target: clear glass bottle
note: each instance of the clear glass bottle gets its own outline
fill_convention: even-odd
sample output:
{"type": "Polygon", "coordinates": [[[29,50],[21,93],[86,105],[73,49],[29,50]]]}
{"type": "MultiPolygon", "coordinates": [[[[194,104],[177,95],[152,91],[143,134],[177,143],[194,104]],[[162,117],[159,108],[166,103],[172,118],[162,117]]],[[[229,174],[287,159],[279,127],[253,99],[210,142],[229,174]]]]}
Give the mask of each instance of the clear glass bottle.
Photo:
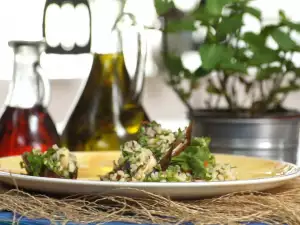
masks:
{"type": "Polygon", "coordinates": [[[97,151],[118,150],[120,145],[129,139],[134,138],[140,127],[142,122],[149,119],[140,102],[140,96],[142,92],[144,82],[146,55],[147,51],[145,39],[142,34],[142,30],[133,27],[123,31],[116,30],[107,34],[103,33],[101,45],[102,45],[101,52],[94,54],[94,59],[92,67],[84,89],[78,102],[66,125],[62,134],[62,143],[72,151],[97,151]]]}
{"type": "Polygon", "coordinates": [[[10,90],[6,100],[5,106],[0,121],[0,157],[8,156],[19,155],[34,148],[38,148],[45,151],[54,144],[60,145],[60,139],[53,121],[48,113],[47,108],[50,97],[50,86],[48,81],[41,73],[39,65],[39,60],[41,48],[44,47],[44,42],[35,42],[13,41],[8,44],[14,49],[14,67],[13,78],[10,86],[10,90]]]}

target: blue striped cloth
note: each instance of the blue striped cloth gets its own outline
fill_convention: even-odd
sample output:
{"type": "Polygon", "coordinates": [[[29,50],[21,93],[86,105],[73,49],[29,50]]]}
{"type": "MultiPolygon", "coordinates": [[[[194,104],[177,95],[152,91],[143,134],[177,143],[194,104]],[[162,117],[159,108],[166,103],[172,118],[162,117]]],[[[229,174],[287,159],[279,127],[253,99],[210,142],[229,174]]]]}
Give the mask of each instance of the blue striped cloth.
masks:
{"type": "MultiPolygon", "coordinates": [[[[19,225],[53,225],[53,223],[51,224],[49,220],[43,219],[29,219],[25,217],[22,217],[18,222],[19,225]]],[[[0,212],[0,225],[12,225],[13,217],[13,213],[9,212],[0,212]]],[[[119,222],[109,222],[102,225],[136,225],[138,224],[119,222]]],[[[251,223],[242,223],[245,225],[267,225],[263,223],[253,222],[251,223]]],[[[70,222],[65,225],[84,225],[82,224],[70,222]]],[[[100,223],[92,223],[88,225],[95,225],[100,223]]],[[[60,223],[56,223],[56,225],[63,225],[60,223]]],[[[151,225],[149,224],[142,224],[145,225],[151,225]]]]}

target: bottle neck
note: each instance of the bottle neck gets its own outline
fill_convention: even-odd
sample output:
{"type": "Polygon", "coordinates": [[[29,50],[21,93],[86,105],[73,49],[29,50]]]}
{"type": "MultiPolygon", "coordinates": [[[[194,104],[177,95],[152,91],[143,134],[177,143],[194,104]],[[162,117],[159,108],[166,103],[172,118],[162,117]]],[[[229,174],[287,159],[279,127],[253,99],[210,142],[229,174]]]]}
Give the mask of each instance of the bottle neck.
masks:
{"type": "Polygon", "coordinates": [[[31,108],[36,105],[41,104],[42,96],[41,97],[40,82],[39,75],[36,70],[36,66],[39,59],[39,55],[38,50],[31,46],[21,46],[15,49],[14,71],[13,78],[10,87],[9,94],[7,98],[6,105],[11,107],[24,108],[31,108]]]}
{"type": "Polygon", "coordinates": [[[101,35],[98,39],[99,41],[93,43],[92,50],[94,53],[105,54],[112,54],[121,53],[122,51],[121,40],[118,32],[116,31],[110,32],[112,31],[106,31],[102,32],[101,30],[101,35]]]}

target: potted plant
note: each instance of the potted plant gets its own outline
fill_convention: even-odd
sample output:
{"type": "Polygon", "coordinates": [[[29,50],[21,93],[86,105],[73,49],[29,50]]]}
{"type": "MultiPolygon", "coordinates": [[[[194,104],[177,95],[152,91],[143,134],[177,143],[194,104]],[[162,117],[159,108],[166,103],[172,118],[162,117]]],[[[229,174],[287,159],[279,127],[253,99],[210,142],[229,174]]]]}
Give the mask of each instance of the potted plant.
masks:
{"type": "Polygon", "coordinates": [[[300,46],[291,37],[290,32],[300,32],[300,24],[290,21],[283,12],[279,12],[280,21],[276,24],[263,25],[261,10],[251,7],[249,0],[210,0],[190,12],[183,15],[176,13],[173,1],[155,0],[155,4],[158,14],[164,18],[164,40],[172,32],[190,31],[192,32],[200,28],[206,30],[203,43],[199,44],[196,49],[201,57],[202,64],[196,71],[190,71],[184,67],[180,57],[168,50],[168,42],[164,41],[164,61],[169,73],[167,80],[186,105],[190,105],[189,100],[192,94],[201,86],[205,89],[208,96],[206,100],[206,107],[201,109],[194,109],[190,106],[189,117],[194,122],[193,135],[208,136],[212,138],[212,149],[251,149],[294,148],[298,146],[299,126],[300,115],[298,111],[284,108],[283,104],[287,95],[300,89],[300,69],[292,60],[292,56],[300,52],[300,46]],[[260,22],[262,29],[258,32],[243,32],[243,19],[246,14],[253,16],[260,22]],[[276,43],[276,47],[269,47],[269,39],[276,43]],[[223,99],[226,104],[220,105],[223,99]]]}

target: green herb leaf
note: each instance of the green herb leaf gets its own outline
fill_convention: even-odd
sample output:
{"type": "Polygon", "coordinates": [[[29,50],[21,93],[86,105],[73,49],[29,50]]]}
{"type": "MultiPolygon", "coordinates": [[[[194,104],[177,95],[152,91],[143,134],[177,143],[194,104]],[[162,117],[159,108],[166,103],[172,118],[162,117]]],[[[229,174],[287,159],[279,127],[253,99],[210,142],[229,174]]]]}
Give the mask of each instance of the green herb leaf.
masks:
{"type": "Polygon", "coordinates": [[[297,78],[299,78],[300,76],[300,68],[294,68],[293,70],[297,78]]]}
{"type": "Polygon", "coordinates": [[[279,29],[274,29],[271,35],[273,38],[277,43],[282,50],[287,51],[293,50],[297,45],[291,38],[289,34],[284,32],[279,29]]]}
{"type": "MultiPolygon", "coordinates": [[[[67,170],[67,175],[65,170],[61,170],[60,164],[60,160],[52,156],[58,151],[52,148],[49,148],[46,152],[42,153],[40,150],[34,149],[30,152],[27,152],[22,156],[23,160],[20,164],[21,168],[25,168],[28,174],[32,176],[46,176],[44,175],[50,172],[62,177],[69,178],[69,173],[67,170]]],[[[63,157],[63,155],[60,156],[63,157]]]]}
{"type": "Polygon", "coordinates": [[[263,64],[266,64],[271,63],[275,61],[280,60],[279,56],[277,52],[269,48],[265,47],[260,47],[262,48],[255,48],[253,52],[254,53],[252,57],[249,61],[249,64],[252,65],[259,66],[263,64]]]}
{"type": "Polygon", "coordinates": [[[173,1],[163,0],[155,0],[155,7],[158,15],[160,15],[160,16],[164,14],[170,10],[170,9],[174,7],[174,5],[173,1]]]}
{"type": "Polygon", "coordinates": [[[205,44],[200,47],[200,54],[202,61],[202,67],[207,70],[210,70],[215,69],[221,60],[220,55],[225,52],[225,47],[221,45],[213,44],[205,44]]]}
{"type": "Polygon", "coordinates": [[[181,58],[178,56],[169,54],[167,57],[166,64],[166,65],[168,68],[171,74],[176,76],[176,75],[178,76],[181,71],[183,71],[184,68],[182,64],[181,58]]]}
{"type": "Polygon", "coordinates": [[[194,21],[193,19],[183,18],[185,19],[175,20],[170,20],[167,22],[165,31],[168,32],[176,32],[189,31],[193,31],[195,30],[194,21]]]}
{"type": "Polygon", "coordinates": [[[285,25],[289,28],[293,30],[297,30],[296,31],[300,32],[300,24],[298,23],[294,23],[290,21],[286,20],[284,20],[282,21],[283,25],[285,25]]]}
{"type": "Polygon", "coordinates": [[[279,24],[275,25],[268,25],[263,27],[260,33],[260,35],[266,38],[267,37],[272,34],[273,31],[279,28],[280,28],[281,25],[279,24]]]}
{"type": "Polygon", "coordinates": [[[248,44],[252,46],[250,47],[259,48],[263,46],[265,46],[265,38],[262,36],[258,34],[251,32],[246,32],[243,36],[243,38],[242,39],[248,44]]]}
{"type": "Polygon", "coordinates": [[[210,14],[205,7],[200,7],[199,9],[194,11],[191,15],[195,20],[196,21],[201,21],[201,25],[209,26],[214,24],[220,20],[221,16],[222,15],[216,15],[210,14]]]}
{"type": "Polygon", "coordinates": [[[287,20],[287,18],[284,11],[283,10],[279,10],[279,15],[281,20],[287,20]]]}
{"type": "Polygon", "coordinates": [[[229,35],[227,34],[234,33],[242,27],[243,23],[243,15],[241,14],[235,14],[229,17],[223,17],[222,20],[218,26],[217,33],[220,36],[229,35]]]}
{"type": "Polygon", "coordinates": [[[247,73],[247,65],[243,63],[237,62],[226,62],[228,63],[224,62],[226,63],[221,63],[220,65],[220,69],[228,70],[232,72],[231,73],[239,72],[243,73],[247,73]]]}
{"type": "Polygon", "coordinates": [[[204,77],[210,74],[210,71],[203,69],[203,67],[201,66],[192,74],[194,74],[196,78],[204,77]]]}
{"type": "Polygon", "coordinates": [[[257,18],[259,20],[261,20],[261,11],[258,9],[253,7],[247,6],[244,8],[245,12],[246,12],[257,18]]]}
{"type": "Polygon", "coordinates": [[[34,151],[24,153],[24,155],[23,157],[26,161],[20,163],[21,168],[25,168],[27,173],[32,176],[40,176],[44,168],[43,161],[43,155],[37,150],[32,150],[34,151]]]}
{"type": "Polygon", "coordinates": [[[207,138],[201,137],[203,138],[193,138],[189,147],[186,148],[179,156],[173,157],[171,163],[174,165],[179,165],[185,173],[186,172],[191,172],[194,178],[198,179],[209,180],[211,177],[209,173],[208,168],[209,168],[215,165],[215,159],[213,155],[211,153],[209,148],[210,140],[211,139],[207,138]]]}
{"type": "Polygon", "coordinates": [[[250,57],[249,54],[249,48],[236,48],[234,54],[236,59],[241,63],[243,63],[248,64],[249,58],[250,57]]]}
{"type": "Polygon", "coordinates": [[[264,69],[263,69],[257,74],[256,79],[261,81],[264,80],[270,79],[274,74],[282,73],[282,68],[280,67],[269,67],[264,69]]]}
{"type": "Polygon", "coordinates": [[[228,4],[230,4],[234,2],[236,0],[210,0],[206,2],[206,8],[209,13],[213,15],[221,15],[222,13],[223,8],[228,4]]]}

